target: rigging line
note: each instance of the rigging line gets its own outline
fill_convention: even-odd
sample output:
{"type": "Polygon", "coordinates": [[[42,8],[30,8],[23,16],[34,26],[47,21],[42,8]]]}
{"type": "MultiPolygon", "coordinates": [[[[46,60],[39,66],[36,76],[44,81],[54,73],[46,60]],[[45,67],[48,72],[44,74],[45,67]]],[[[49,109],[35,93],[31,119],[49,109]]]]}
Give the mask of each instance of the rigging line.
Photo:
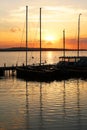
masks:
{"type": "MultiPolygon", "coordinates": [[[[35,48],[37,47],[36,43],[37,43],[36,37],[38,36],[38,29],[39,23],[38,22],[32,25],[35,25],[33,27],[35,28],[33,34],[32,41],[31,39],[32,48],[36,47],[35,48]]],[[[30,60],[34,59],[33,52],[31,50],[31,57],[32,59],[30,60]]],[[[35,64],[35,61],[34,62],[35,64]]]]}
{"type": "Polygon", "coordinates": [[[33,45],[34,48],[34,41],[36,40],[37,32],[38,32],[37,29],[35,29],[36,28],[38,28],[39,24],[37,23],[36,27],[34,25],[36,24],[32,24],[34,28],[34,29],[37,31],[33,31],[36,33],[33,33],[33,38],[32,36],[31,42],[33,45]]]}
{"type": "MultiPolygon", "coordinates": [[[[76,29],[74,37],[75,39],[75,44],[74,42],[75,45],[75,49],[77,49],[77,45],[78,39],[77,41],[78,36],[77,25],[76,23],[75,27],[75,31],[76,29]]],[[[75,56],[77,55],[76,53],[75,56]]]]}
{"type": "MultiPolygon", "coordinates": [[[[22,35],[20,43],[20,46],[19,47],[21,48],[23,43],[23,39],[25,30],[25,23],[24,21],[23,28],[22,35]]],[[[20,56],[20,52],[19,51],[18,56],[16,64],[18,64],[20,56]]]]}
{"type": "MultiPolygon", "coordinates": [[[[44,11],[43,18],[43,29],[42,33],[43,31],[42,35],[43,43],[43,48],[48,48],[48,41],[46,41],[45,37],[49,35],[49,31],[48,27],[49,29],[48,25],[49,27],[48,22],[49,10],[45,10],[44,8],[43,13],[44,11]]],[[[45,49],[45,54],[44,55],[45,59],[41,59],[44,60],[43,63],[46,64],[48,63],[47,52],[45,49]]]]}
{"type": "MultiPolygon", "coordinates": [[[[47,19],[46,18],[47,18],[47,13],[49,12],[45,10],[43,10],[44,14],[43,14],[43,30],[42,31],[43,33],[42,33],[43,45],[42,46],[44,48],[46,47],[47,48],[46,44],[45,37],[47,35],[47,21],[46,21],[47,19]],[[46,12],[45,11],[46,11],[46,12]],[[46,12],[47,12],[47,13],[46,12]]],[[[45,53],[44,56],[46,59],[42,59],[42,60],[45,60],[42,62],[45,64],[47,63],[47,57],[46,57],[46,54],[47,52],[45,51],[45,53]]],[[[42,53],[43,54],[43,53],[42,53]]],[[[43,57],[43,56],[42,57],[43,57]]]]}
{"type": "MultiPolygon", "coordinates": [[[[35,27],[35,31],[33,39],[33,44],[35,48],[39,47],[38,40],[39,28],[38,30],[39,26],[39,18],[38,20],[35,27]]],[[[39,60],[37,59],[38,60],[34,60],[34,64],[35,63],[39,60]]],[[[36,58],[37,58],[37,57],[36,56],[36,58]]]]}
{"type": "Polygon", "coordinates": [[[39,17],[37,21],[37,16],[32,17],[34,18],[33,21],[35,21],[34,24],[35,25],[37,26],[34,26],[34,31],[35,29],[34,33],[35,31],[34,36],[34,40],[33,38],[32,42],[36,40],[36,36],[38,36],[37,33],[38,33],[39,23],[39,17]]]}
{"type": "MultiPolygon", "coordinates": [[[[29,30],[31,36],[29,37],[31,37],[30,42],[31,42],[31,46],[32,48],[36,47],[36,43],[37,43],[36,37],[38,36],[38,33],[39,21],[37,21],[36,17],[33,17],[33,22],[30,23],[31,25],[30,24],[31,28],[33,27],[33,32],[32,34],[32,28],[31,30],[29,30]],[[31,35],[33,34],[33,36],[31,35]]],[[[30,60],[34,59],[34,57],[32,53],[32,50],[30,54],[32,55],[29,57],[33,58],[30,60]]]]}

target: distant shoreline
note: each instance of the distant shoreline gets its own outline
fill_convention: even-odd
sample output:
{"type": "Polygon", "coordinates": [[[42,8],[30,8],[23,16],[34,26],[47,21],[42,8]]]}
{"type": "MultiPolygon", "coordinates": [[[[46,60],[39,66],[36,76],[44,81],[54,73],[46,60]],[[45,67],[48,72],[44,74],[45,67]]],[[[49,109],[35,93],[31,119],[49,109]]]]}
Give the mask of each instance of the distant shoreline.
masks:
{"type": "MultiPolygon", "coordinates": [[[[26,48],[23,47],[19,48],[14,47],[12,48],[6,48],[0,49],[0,52],[6,52],[19,51],[26,51],[26,48]]],[[[41,51],[64,51],[64,49],[58,48],[42,48],[41,51]]],[[[27,48],[27,51],[40,51],[40,48],[27,48]]],[[[65,51],[77,51],[77,49],[65,49],[65,51]]],[[[87,51],[87,49],[81,49],[78,51],[87,51]]]]}

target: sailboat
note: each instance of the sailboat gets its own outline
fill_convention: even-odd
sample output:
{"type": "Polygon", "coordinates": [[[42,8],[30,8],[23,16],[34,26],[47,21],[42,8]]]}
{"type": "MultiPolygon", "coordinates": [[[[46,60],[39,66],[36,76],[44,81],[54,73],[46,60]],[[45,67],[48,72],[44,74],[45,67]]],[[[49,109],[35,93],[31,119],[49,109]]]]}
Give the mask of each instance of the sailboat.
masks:
{"type": "Polygon", "coordinates": [[[77,78],[78,77],[87,78],[87,56],[79,56],[79,46],[80,42],[79,44],[80,38],[80,15],[82,14],[79,14],[78,23],[78,43],[77,56],[65,56],[65,33],[64,31],[63,35],[64,33],[63,38],[64,39],[63,42],[64,47],[63,45],[64,49],[63,47],[64,53],[63,52],[64,55],[60,57],[59,58],[59,62],[57,64],[57,68],[63,69],[64,73],[67,73],[69,78],[70,77],[73,78],[71,77],[76,77],[77,78]]]}
{"type": "Polygon", "coordinates": [[[27,80],[31,80],[34,81],[32,80],[37,81],[51,81],[55,79],[55,71],[56,71],[54,67],[54,65],[42,65],[41,62],[41,7],[40,10],[40,63],[41,64],[37,65],[32,66],[34,65],[28,65],[27,62],[27,51],[28,37],[28,6],[26,6],[26,66],[21,67],[17,67],[16,72],[17,72],[17,76],[18,78],[22,78],[27,80]]]}

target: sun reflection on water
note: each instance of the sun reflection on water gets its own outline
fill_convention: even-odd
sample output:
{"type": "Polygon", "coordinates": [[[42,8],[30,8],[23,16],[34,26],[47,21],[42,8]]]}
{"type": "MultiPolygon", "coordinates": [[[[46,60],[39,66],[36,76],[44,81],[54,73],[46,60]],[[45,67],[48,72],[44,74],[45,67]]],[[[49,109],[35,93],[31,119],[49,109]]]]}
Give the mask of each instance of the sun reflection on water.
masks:
{"type": "Polygon", "coordinates": [[[47,62],[49,63],[53,63],[54,60],[52,51],[48,51],[50,52],[47,52],[47,62]]]}

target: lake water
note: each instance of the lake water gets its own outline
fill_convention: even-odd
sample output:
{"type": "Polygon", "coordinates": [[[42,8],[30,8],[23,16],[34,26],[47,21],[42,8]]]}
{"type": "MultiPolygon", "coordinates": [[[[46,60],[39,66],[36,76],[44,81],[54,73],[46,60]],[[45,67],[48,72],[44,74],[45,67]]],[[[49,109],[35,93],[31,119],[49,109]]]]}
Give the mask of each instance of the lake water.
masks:
{"type": "MultiPolygon", "coordinates": [[[[18,79],[15,77],[10,76],[10,78],[8,75],[4,77],[0,77],[0,130],[52,130],[87,130],[87,82],[86,80],[76,79],[72,79],[60,81],[54,81],[49,83],[41,82],[43,83],[37,82],[32,82],[28,81],[28,82],[18,79]]],[[[21,64],[26,61],[25,60],[25,53],[23,52],[0,52],[0,66],[1,66],[5,63],[8,65],[16,64],[21,64]]],[[[55,63],[58,61],[58,57],[62,55],[62,52],[43,52],[42,54],[43,58],[42,60],[44,63],[45,59],[47,63],[55,63]]],[[[30,64],[33,63],[39,63],[39,52],[30,52],[28,55],[28,59],[30,64]]],[[[66,56],[67,55],[76,55],[76,52],[67,52],[66,56]]],[[[81,55],[87,55],[87,52],[81,52],[80,56],[81,55]]]]}

